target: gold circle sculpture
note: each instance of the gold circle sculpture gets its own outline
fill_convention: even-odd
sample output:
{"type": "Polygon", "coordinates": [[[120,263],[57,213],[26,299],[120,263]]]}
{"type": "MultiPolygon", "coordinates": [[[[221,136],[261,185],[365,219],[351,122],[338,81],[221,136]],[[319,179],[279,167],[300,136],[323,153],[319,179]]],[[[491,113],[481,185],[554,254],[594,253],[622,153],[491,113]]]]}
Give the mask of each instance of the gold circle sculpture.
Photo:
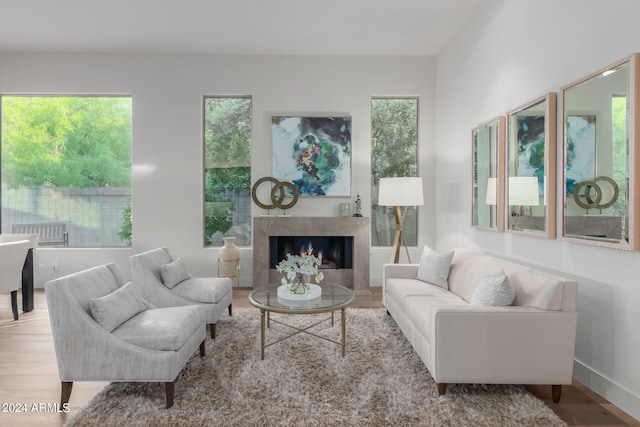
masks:
{"type": "Polygon", "coordinates": [[[267,210],[278,208],[285,210],[291,208],[297,203],[299,196],[297,189],[291,182],[282,181],[282,182],[275,178],[271,177],[265,177],[258,179],[252,188],[252,200],[260,207],[267,210]],[[271,204],[262,203],[257,196],[257,187],[265,182],[271,182],[275,184],[270,193],[271,200],[271,204]],[[288,203],[283,204],[286,192],[285,187],[290,189],[293,195],[292,200],[288,203]]]}
{"type": "Polygon", "coordinates": [[[278,208],[285,210],[291,208],[298,202],[299,194],[296,187],[290,182],[278,182],[271,190],[271,200],[276,204],[278,208]],[[286,192],[284,188],[285,187],[289,188],[293,192],[293,197],[289,203],[285,204],[281,203],[284,198],[286,192]]]}
{"type": "Polygon", "coordinates": [[[589,209],[593,208],[600,209],[605,209],[612,206],[616,201],[619,195],[619,188],[616,182],[612,178],[605,176],[601,176],[593,179],[594,180],[583,181],[576,185],[573,192],[575,203],[579,206],[585,209],[589,209]],[[609,183],[612,188],[612,194],[610,199],[606,203],[601,203],[603,195],[601,186],[596,183],[602,181],[609,183]],[[591,190],[595,191],[595,198],[592,198],[591,190]],[[580,194],[581,188],[585,189],[584,194],[580,194]],[[585,201],[582,200],[583,197],[585,201]]]}

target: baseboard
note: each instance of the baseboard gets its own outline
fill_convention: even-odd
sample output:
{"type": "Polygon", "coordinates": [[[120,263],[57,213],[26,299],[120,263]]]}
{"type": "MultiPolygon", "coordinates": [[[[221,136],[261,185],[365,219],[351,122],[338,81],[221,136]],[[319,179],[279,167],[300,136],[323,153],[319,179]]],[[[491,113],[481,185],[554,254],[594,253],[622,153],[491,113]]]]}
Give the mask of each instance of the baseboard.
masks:
{"type": "Polygon", "coordinates": [[[636,419],[640,420],[640,396],[628,389],[589,367],[575,358],[574,363],[574,378],[610,402],[636,419]]]}

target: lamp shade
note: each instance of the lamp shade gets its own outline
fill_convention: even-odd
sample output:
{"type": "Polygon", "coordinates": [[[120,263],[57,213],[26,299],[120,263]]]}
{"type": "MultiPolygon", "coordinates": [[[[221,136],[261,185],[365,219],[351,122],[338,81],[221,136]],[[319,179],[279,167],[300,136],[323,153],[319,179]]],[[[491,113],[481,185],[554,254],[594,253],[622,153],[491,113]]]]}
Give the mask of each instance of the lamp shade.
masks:
{"type": "Polygon", "coordinates": [[[509,179],[509,205],[514,206],[538,206],[540,203],[538,189],[538,178],[534,176],[511,176],[509,179]]]}
{"type": "Polygon", "coordinates": [[[418,177],[391,177],[389,178],[380,178],[379,185],[378,204],[381,206],[424,206],[422,178],[418,177]]]}

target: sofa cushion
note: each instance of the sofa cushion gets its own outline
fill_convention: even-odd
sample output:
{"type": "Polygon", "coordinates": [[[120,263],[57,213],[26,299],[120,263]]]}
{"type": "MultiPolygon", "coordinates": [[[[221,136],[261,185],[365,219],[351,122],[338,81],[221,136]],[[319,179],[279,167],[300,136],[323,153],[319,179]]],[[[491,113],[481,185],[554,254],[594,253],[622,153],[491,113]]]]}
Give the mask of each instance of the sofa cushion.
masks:
{"type": "Polygon", "coordinates": [[[417,274],[417,279],[434,284],[448,290],[448,277],[451,264],[454,254],[454,250],[440,254],[431,249],[425,245],[421,256],[419,268],[417,274]]]}
{"type": "Polygon", "coordinates": [[[164,285],[171,289],[178,284],[189,278],[186,266],[180,257],[178,257],[173,261],[167,264],[160,265],[160,274],[164,285]]]}
{"type": "Polygon", "coordinates": [[[433,317],[432,312],[433,307],[448,306],[468,306],[468,303],[458,297],[424,296],[413,296],[405,298],[403,306],[404,312],[418,332],[431,343],[430,334],[431,322],[433,317]]]}
{"type": "Polygon", "coordinates": [[[516,293],[513,306],[527,306],[547,310],[563,310],[575,311],[575,282],[559,276],[474,251],[456,248],[449,276],[449,289],[467,301],[470,301],[476,286],[481,278],[502,269],[508,277],[516,293]]]}
{"type": "Polygon", "coordinates": [[[435,296],[443,298],[460,298],[449,291],[442,288],[416,279],[398,278],[388,278],[385,285],[385,291],[393,300],[402,304],[403,300],[407,297],[414,296],[435,296]]]}
{"type": "Polygon", "coordinates": [[[146,310],[146,306],[141,296],[140,289],[132,282],[128,282],[127,284],[104,296],[90,299],[89,304],[92,317],[107,331],[111,332],[126,321],[142,311],[146,310]]]}
{"type": "Polygon", "coordinates": [[[228,278],[192,278],[185,280],[173,288],[173,292],[189,300],[204,303],[217,303],[223,299],[228,293],[232,292],[232,281],[228,278]]]}
{"type": "Polygon", "coordinates": [[[196,305],[188,305],[190,306],[170,307],[147,310],[140,313],[127,321],[113,331],[114,335],[129,343],[153,350],[170,351],[176,351],[181,348],[204,322],[204,307],[196,305]]]}
{"type": "Polygon", "coordinates": [[[473,293],[470,302],[471,305],[487,306],[507,306],[511,305],[515,297],[515,291],[504,271],[500,271],[484,277],[480,280],[473,293]]]}

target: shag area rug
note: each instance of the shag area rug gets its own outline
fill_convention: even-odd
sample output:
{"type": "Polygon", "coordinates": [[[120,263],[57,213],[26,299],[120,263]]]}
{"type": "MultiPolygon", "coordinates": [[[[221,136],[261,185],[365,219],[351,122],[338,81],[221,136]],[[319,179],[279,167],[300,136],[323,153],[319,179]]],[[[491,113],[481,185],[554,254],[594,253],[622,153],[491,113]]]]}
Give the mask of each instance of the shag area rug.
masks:
{"type": "MultiPolygon", "coordinates": [[[[69,420],[68,426],[375,426],[566,426],[542,401],[519,386],[473,385],[449,385],[445,396],[438,396],[436,385],[422,362],[385,309],[347,309],[347,338],[346,357],[341,357],[340,346],[306,334],[298,334],[266,349],[265,360],[260,360],[260,314],[258,309],[235,309],[232,317],[225,315],[218,321],[216,340],[206,339],[206,358],[201,359],[197,351],[180,374],[176,387],[174,407],[165,409],[164,383],[112,383],[94,397],[90,403],[69,420]]],[[[334,327],[327,321],[311,330],[335,340],[340,341],[340,316],[336,312],[334,327]]],[[[273,314],[272,318],[301,326],[310,324],[325,315],[297,316],[273,314]]],[[[291,330],[273,322],[267,333],[268,343],[276,340],[291,330]]]]}

